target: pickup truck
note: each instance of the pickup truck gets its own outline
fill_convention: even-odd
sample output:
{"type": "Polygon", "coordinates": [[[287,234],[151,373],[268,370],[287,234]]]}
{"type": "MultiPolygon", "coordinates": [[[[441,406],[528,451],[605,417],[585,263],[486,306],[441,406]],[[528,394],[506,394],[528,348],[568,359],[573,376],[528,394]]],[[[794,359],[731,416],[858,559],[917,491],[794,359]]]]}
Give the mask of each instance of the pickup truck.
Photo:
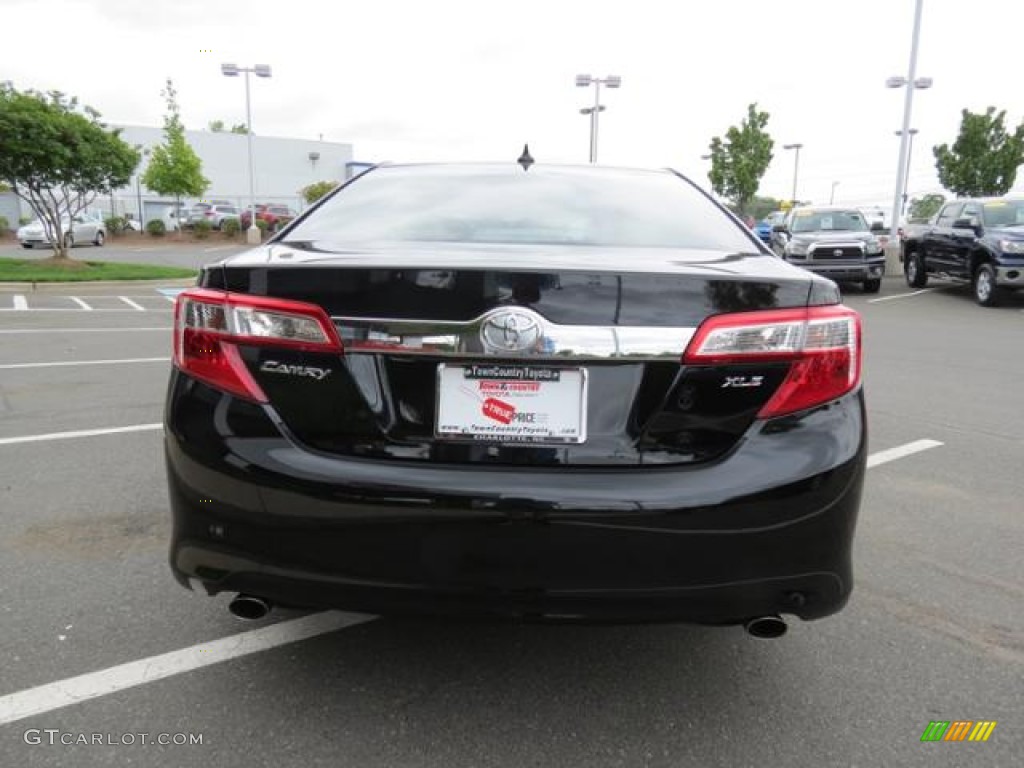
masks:
{"type": "Polygon", "coordinates": [[[900,249],[906,282],[911,288],[925,287],[930,276],[970,283],[975,300],[982,306],[996,306],[1009,290],[1024,288],[1024,198],[1003,198],[959,199],[944,205],[931,221],[924,225],[908,226],[900,249]]]}

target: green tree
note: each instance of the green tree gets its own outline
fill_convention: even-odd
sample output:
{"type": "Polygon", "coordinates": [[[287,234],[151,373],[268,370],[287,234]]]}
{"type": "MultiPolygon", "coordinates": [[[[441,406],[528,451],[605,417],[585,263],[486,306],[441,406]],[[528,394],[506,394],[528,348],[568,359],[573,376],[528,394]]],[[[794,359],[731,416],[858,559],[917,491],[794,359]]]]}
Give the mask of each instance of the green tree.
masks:
{"type": "Polygon", "coordinates": [[[231,127],[230,132],[234,134],[240,134],[244,135],[249,133],[247,126],[244,124],[236,124],[231,127]]]}
{"type": "Polygon", "coordinates": [[[908,220],[925,221],[931,219],[939,210],[946,201],[945,195],[935,193],[913,198],[910,201],[908,211],[908,220]]]}
{"type": "Polygon", "coordinates": [[[946,143],[933,148],[939,179],[944,187],[959,196],[970,197],[1006,194],[1013,186],[1018,168],[1024,163],[1024,122],[1010,135],[1005,128],[1005,110],[997,113],[995,107],[989,107],[984,114],[972,113],[964,108],[959,135],[951,148],[946,143]]]}
{"type": "Polygon", "coordinates": [[[46,94],[30,90],[19,92],[9,84],[0,85],[0,177],[42,222],[54,248],[54,259],[68,259],[67,238],[73,219],[95,199],[96,195],[126,186],[139,162],[139,152],[121,139],[119,130],[111,130],[99,121],[100,113],[87,106],[79,110],[77,100],[54,90],[46,94]]]}
{"type": "Polygon", "coordinates": [[[181,198],[186,195],[196,197],[201,196],[209,186],[209,180],[201,173],[201,161],[186,140],[177,102],[177,93],[169,78],[162,93],[167,105],[167,113],[164,120],[164,131],[165,143],[153,148],[150,161],[142,178],[144,186],[162,195],[175,196],[177,210],[181,210],[181,198]]]}
{"type": "Polygon", "coordinates": [[[770,116],[767,112],[758,112],[756,104],[749,104],[746,117],[738,127],[733,125],[727,130],[724,141],[716,136],[711,141],[711,167],[709,177],[712,187],[717,194],[731,201],[740,214],[745,214],[758,189],[760,182],[772,159],[774,142],[765,129],[770,116]]]}
{"type": "Polygon", "coordinates": [[[338,185],[338,182],[332,181],[320,181],[311,184],[301,189],[300,192],[307,204],[311,204],[315,202],[332,190],[338,185]]]}
{"type": "Polygon", "coordinates": [[[212,132],[223,132],[225,129],[225,125],[224,121],[219,119],[211,121],[208,125],[208,129],[212,132]]]}

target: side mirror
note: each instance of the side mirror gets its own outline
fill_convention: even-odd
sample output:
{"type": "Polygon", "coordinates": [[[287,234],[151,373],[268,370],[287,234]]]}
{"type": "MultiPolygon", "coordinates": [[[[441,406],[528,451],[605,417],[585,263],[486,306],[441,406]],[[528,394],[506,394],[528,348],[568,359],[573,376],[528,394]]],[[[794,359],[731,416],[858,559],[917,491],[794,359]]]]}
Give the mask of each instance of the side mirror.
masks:
{"type": "Polygon", "coordinates": [[[953,229],[966,229],[974,231],[977,235],[981,228],[977,219],[973,218],[961,218],[953,221],[953,229]]]}
{"type": "Polygon", "coordinates": [[[886,229],[882,221],[874,221],[870,228],[872,232],[884,232],[886,229]]]}

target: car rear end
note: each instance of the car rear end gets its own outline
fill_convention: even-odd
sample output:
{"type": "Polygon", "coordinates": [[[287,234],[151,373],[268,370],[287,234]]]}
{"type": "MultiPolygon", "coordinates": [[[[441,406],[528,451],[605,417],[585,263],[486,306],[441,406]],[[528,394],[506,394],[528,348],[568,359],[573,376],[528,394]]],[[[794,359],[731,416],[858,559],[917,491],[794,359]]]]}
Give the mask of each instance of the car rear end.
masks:
{"type": "Polygon", "coordinates": [[[774,259],[697,188],[674,176],[586,169],[423,166],[374,170],[341,190],[267,246],[202,270],[200,286],[179,296],[166,416],[166,454],[174,525],[170,557],[175,577],[194,588],[251,594],[274,603],[383,612],[466,613],[521,617],[733,623],[786,611],[810,620],[840,610],[851,590],[850,550],[864,472],[866,433],[860,378],[860,320],[839,302],[835,286],[774,259]],[[641,222],[646,194],[666,197],[668,211],[641,222]]]}

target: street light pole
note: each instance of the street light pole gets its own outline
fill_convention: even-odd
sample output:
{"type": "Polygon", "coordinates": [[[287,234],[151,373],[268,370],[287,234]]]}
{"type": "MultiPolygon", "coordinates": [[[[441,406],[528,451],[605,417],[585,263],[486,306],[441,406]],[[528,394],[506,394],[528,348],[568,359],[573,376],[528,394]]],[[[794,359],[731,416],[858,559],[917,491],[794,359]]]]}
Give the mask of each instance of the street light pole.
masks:
{"type": "MultiPolygon", "coordinates": [[[[902,196],[902,215],[906,215],[906,211],[908,202],[908,195],[909,179],[911,168],[912,156],[912,152],[914,136],[918,133],[918,129],[911,128],[909,132],[906,166],[902,196]]],[[[902,136],[902,131],[895,131],[895,135],[902,136]]]]}
{"type": "Polygon", "coordinates": [[[249,74],[254,73],[258,77],[271,78],[271,68],[266,65],[256,65],[252,67],[239,67],[234,64],[222,64],[222,72],[225,76],[234,77],[241,73],[245,74],[246,123],[247,147],[249,171],[250,211],[250,226],[245,234],[248,244],[258,244],[261,240],[261,234],[259,229],[256,225],[255,178],[253,144],[253,139],[249,74]]]}
{"type": "Polygon", "coordinates": [[[801,143],[783,145],[784,150],[795,150],[794,173],[793,178],[792,203],[795,207],[797,203],[798,175],[800,151],[803,146],[801,143]]]}
{"type": "Polygon", "coordinates": [[[909,153],[909,136],[914,90],[918,88],[924,89],[930,87],[932,83],[930,78],[916,79],[916,73],[923,0],[916,0],[908,74],[906,78],[894,77],[888,79],[885,84],[891,88],[906,87],[898,166],[897,181],[893,199],[891,229],[890,235],[893,243],[898,241],[901,195],[904,194],[909,153]]]}
{"type": "Polygon", "coordinates": [[[830,205],[834,204],[835,197],[835,193],[836,187],[841,183],[838,181],[833,181],[831,187],[830,201],[830,205]]]}
{"type": "Polygon", "coordinates": [[[603,83],[609,88],[619,88],[621,84],[621,77],[610,75],[605,78],[595,78],[588,75],[576,75],[576,87],[584,87],[595,86],[595,98],[593,107],[580,110],[581,114],[590,115],[590,139],[589,160],[590,164],[596,164],[598,151],[598,135],[599,113],[606,108],[600,104],[600,88],[603,83]]]}

